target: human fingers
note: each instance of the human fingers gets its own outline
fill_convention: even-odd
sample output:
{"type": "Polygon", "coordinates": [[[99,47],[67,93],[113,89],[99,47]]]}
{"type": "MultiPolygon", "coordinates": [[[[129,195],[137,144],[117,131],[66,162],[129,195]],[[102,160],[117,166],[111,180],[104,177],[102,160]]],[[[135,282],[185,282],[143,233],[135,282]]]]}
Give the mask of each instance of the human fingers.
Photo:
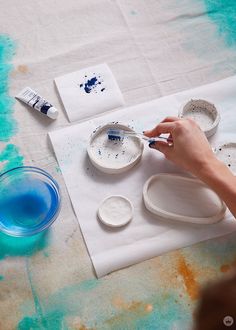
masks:
{"type": "Polygon", "coordinates": [[[178,121],[181,119],[178,117],[173,116],[169,116],[165,118],[159,123],[170,122],[178,121]]]}
{"type": "Polygon", "coordinates": [[[159,123],[154,129],[143,132],[145,133],[143,134],[149,137],[156,137],[160,135],[161,134],[170,133],[170,135],[173,131],[175,127],[175,122],[162,122],[164,123],[159,123]]]}
{"type": "Polygon", "coordinates": [[[167,158],[169,157],[169,153],[170,153],[172,148],[171,147],[169,143],[162,141],[152,141],[149,143],[149,147],[153,149],[155,149],[163,153],[166,157],[167,158]]]}

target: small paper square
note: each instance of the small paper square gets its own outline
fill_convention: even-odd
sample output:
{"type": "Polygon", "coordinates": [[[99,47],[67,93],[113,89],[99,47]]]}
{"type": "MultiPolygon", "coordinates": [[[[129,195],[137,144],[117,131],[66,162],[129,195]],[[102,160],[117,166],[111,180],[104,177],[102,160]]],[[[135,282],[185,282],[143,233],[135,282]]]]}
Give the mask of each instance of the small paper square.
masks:
{"type": "Polygon", "coordinates": [[[90,67],[64,75],[55,79],[55,82],[66,111],[70,122],[71,122],[87,118],[119,107],[124,105],[124,99],[117,83],[108,65],[106,63],[90,67]]]}

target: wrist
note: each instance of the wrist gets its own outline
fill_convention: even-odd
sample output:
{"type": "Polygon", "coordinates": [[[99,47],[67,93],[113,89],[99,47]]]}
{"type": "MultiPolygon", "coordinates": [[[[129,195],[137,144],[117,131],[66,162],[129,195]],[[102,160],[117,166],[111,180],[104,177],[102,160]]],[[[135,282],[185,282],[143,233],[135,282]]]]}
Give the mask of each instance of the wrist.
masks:
{"type": "Polygon", "coordinates": [[[202,181],[211,186],[213,184],[217,182],[220,183],[222,180],[222,182],[226,182],[228,177],[230,180],[233,176],[232,172],[229,169],[224,163],[219,160],[214,156],[207,161],[203,162],[198,171],[197,175],[202,181]]]}

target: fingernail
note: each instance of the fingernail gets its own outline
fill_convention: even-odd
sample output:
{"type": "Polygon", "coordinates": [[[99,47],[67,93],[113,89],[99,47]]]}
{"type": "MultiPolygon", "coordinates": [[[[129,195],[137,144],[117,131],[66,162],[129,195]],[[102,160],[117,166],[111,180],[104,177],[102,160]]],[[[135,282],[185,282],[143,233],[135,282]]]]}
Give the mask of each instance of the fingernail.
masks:
{"type": "Polygon", "coordinates": [[[150,148],[154,148],[156,141],[152,140],[150,140],[149,146],[150,148]]]}

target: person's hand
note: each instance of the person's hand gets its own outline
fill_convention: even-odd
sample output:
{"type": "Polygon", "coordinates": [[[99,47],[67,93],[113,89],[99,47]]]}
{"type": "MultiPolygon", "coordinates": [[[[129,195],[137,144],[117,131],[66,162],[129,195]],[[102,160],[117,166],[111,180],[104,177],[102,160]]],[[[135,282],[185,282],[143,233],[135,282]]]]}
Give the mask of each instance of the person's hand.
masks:
{"type": "Polygon", "coordinates": [[[196,175],[206,165],[210,163],[208,162],[214,161],[215,157],[206,137],[198,125],[191,119],[182,119],[175,117],[167,117],[153,129],[143,133],[149,138],[156,137],[162,134],[169,133],[169,139],[172,140],[172,144],[162,141],[152,142],[149,144],[150,148],[156,149],[163,153],[167,159],[182,167],[186,170],[196,175]]]}

